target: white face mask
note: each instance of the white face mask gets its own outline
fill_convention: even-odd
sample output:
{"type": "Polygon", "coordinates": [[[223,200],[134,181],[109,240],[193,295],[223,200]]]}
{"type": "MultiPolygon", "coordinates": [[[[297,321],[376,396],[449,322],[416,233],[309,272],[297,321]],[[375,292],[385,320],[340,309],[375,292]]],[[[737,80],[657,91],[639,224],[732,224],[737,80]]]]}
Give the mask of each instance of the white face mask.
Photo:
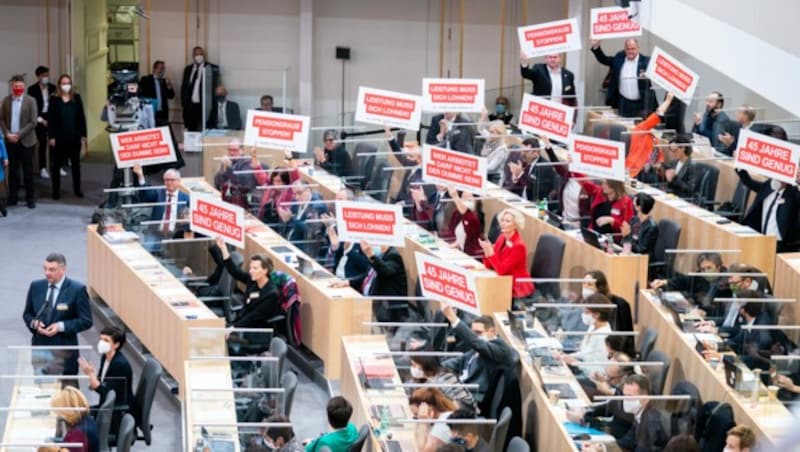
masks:
{"type": "Polygon", "coordinates": [[[465,205],[468,210],[473,211],[475,210],[475,201],[473,200],[463,200],[464,205],[465,205]]]}
{"type": "Polygon", "coordinates": [[[759,289],[759,285],[757,281],[752,281],[749,287],[750,290],[756,291],[759,289]]]}
{"type": "Polygon", "coordinates": [[[49,77],[44,77],[40,79],[40,83],[43,85],[47,85],[49,82],[49,77]]]}
{"type": "Polygon", "coordinates": [[[71,90],[72,86],[69,84],[65,84],[61,85],[61,90],[65,93],[69,93],[71,90]]]}
{"type": "Polygon", "coordinates": [[[583,287],[582,290],[582,298],[585,299],[589,297],[594,294],[595,294],[595,290],[591,288],[585,287],[583,287]]]}
{"type": "Polygon", "coordinates": [[[590,326],[594,325],[595,321],[594,317],[590,314],[585,312],[581,314],[581,319],[584,324],[588,326],[590,326]]]}
{"type": "Polygon", "coordinates": [[[771,179],[770,182],[770,186],[773,191],[777,191],[780,190],[782,185],[780,181],[773,179],[771,179]]]}
{"type": "Polygon", "coordinates": [[[97,345],[97,350],[99,354],[103,355],[107,353],[111,350],[111,343],[110,345],[107,341],[101,340],[100,340],[97,345]]]}
{"type": "Polygon", "coordinates": [[[410,369],[410,373],[413,378],[417,379],[421,379],[425,377],[423,370],[421,368],[415,367],[412,366],[410,369]]]}
{"type": "Polygon", "coordinates": [[[198,55],[194,56],[194,62],[198,64],[202,64],[204,61],[204,56],[202,55],[198,55]]]}
{"type": "Polygon", "coordinates": [[[629,414],[635,414],[639,412],[641,408],[641,402],[638,400],[623,400],[623,411],[629,414]]]}
{"type": "Polygon", "coordinates": [[[733,452],[733,449],[729,448],[730,447],[725,447],[722,452],[733,452]]]}

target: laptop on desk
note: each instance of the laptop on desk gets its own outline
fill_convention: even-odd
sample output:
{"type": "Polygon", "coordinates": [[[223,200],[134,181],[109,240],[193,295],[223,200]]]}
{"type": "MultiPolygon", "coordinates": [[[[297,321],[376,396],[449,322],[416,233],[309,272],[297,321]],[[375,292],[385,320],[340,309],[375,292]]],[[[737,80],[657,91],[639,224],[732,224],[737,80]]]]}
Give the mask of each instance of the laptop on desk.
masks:
{"type": "Polygon", "coordinates": [[[602,247],[600,243],[598,234],[591,230],[587,228],[582,227],[581,232],[584,242],[595,247],[595,248],[602,249],[602,247]]]}

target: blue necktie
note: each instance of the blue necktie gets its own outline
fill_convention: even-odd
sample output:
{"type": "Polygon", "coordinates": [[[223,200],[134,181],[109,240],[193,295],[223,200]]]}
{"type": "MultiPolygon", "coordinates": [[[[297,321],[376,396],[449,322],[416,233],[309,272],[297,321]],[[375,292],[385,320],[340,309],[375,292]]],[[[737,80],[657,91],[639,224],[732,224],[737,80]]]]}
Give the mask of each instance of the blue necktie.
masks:
{"type": "Polygon", "coordinates": [[[162,109],[161,98],[160,83],[160,79],[154,77],[155,88],[156,96],[156,100],[157,102],[155,110],[157,111],[161,111],[162,109]]]}

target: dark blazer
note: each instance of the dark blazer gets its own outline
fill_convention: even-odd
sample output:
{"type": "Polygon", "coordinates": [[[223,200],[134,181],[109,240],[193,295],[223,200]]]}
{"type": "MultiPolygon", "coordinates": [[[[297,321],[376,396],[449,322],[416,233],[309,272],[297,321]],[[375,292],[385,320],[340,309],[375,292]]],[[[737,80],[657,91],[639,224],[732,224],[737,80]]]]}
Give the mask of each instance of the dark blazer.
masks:
{"type": "MultiPolygon", "coordinates": [[[[782,195],[775,205],[777,223],[783,242],[789,243],[800,239],[800,229],[797,225],[798,211],[800,207],[800,193],[795,186],[787,186],[784,190],[782,195]]],[[[763,209],[770,207],[764,205],[765,200],[772,191],[769,179],[762,182],[754,181],[746,170],[736,170],[740,180],[751,190],[756,192],[756,196],[746,213],[743,220],[745,224],[758,231],[762,232],[762,225],[763,209]]]]}
{"type": "Polygon", "coordinates": [[[138,96],[144,98],[157,99],[157,96],[155,84],[158,83],[160,88],[161,99],[160,112],[154,105],[154,113],[156,118],[164,121],[168,120],[169,114],[169,99],[173,99],[175,96],[175,92],[173,88],[167,86],[165,79],[157,79],[151,74],[142,77],[138,84],[138,96]]]}
{"type": "Polygon", "coordinates": [[[641,422],[634,421],[629,431],[621,438],[617,440],[618,446],[623,449],[635,452],[660,452],[666,444],[669,438],[666,433],[659,411],[648,406],[643,410],[641,418],[641,422]]]}
{"type": "MultiPolygon", "coordinates": [[[[521,66],[520,71],[523,78],[531,80],[533,84],[531,94],[538,96],[550,96],[552,88],[551,76],[549,69],[545,63],[539,63],[531,66],[521,66]]],[[[563,98],[562,103],[566,105],[576,106],[577,102],[574,79],[574,74],[570,71],[563,67],[561,68],[562,96],[571,96],[563,98]]]]}
{"type": "MultiPolygon", "coordinates": [[[[370,266],[369,261],[362,251],[359,244],[355,243],[347,254],[348,258],[345,267],[345,276],[353,289],[359,292],[361,292],[363,282],[369,270],[370,266]]],[[[344,254],[345,245],[341,241],[334,254],[334,269],[337,267],[344,254]]]]}
{"type": "MultiPolygon", "coordinates": [[[[193,88],[190,78],[193,70],[194,63],[185,66],[182,78],[181,91],[181,103],[184,108],[191,103],[193,88]]],[[[210,87],[205,86],[201,86],[200,93],[201,101],[203,96],[210,92],[213,93],[213,91],[219,84],[220,72],[218,66],[209,62],[205,62],[204,65],[207,71],[205,76],[211,75],[212,83],[210,87]]],[[[211,99],[207,99],[207,105],[211,104],[211,99]]],[[[208,79],[206,78],[204,82],[208,79]]]]}
{"type": "MultiPolygon", "coordinates": [[[[32,97],[33,97],[36,102],[38,114],[38,116],[43,118],[44,120],[48,120],[49,108],[47,113],[43,113],[42,111],[44,107],[44,101],[39,83],[37,82],[27,87],[27,94],[32,97]]],[[[51,83],[47,83],[48,93],[48,97],[55,95],[56,91],[56,86],[51,83]]]]}
{"type": "MultiPolygon", "coordinates": [[[[35,132],[35,128],[37,124],[38,112],[35,99],[30,96],[24,94],[20,114],[20,129],[18,133],[21,145],[27,148],[35,146],[37,142],[35,132]]],[[[11,131],[12,110],[11,106],[12,96],[5,96],[0,105],[0,130],[2,130],[3,136],[7,136],[11,131]]]]}
{"type": "Polygon", "coordinates": [[[339,177],[347,177],[351,175],[352,171],[352,167],[350,155],[343,144],[340,144],[331,151],[323,149],[327,160],[319,165],[327,171],[339,177]]]}
{"type": "MultiPolygon", "coordinates": [[[[155,203],[157,202],[162,203],[166,202],[166,189],[153,189],[151,190],[142,190],[139,196],[141,202],[155,203]]],[[[150,219],[152,221],[162,220],[164,216],[166,206],[162,205],[152,207],[150,219]]],[[[178,210],[189,207],[189,195],[178,190],[178,210]]]]}
{"type": "MultiPolygon", "coordinates": [[[[591,49],[597,61],[601,64],[610,67],[610,82],[606,94],[606,105],[615,108],[619,108],[620,95],[619,92],[619,81],[622,67],[625,61],[626,56],[624,51],[620,51],[612,57],[607,56],[600,46],[595,49],[591,49]]],[[[650,88],[649,80],[639,79],[638,83],[640,99],[644,101],[645,105],[645,110],[649,113],[657,107],[657,103],[654,92],[648,88],[650,88]]],[[[649,57],[640,53],[638,61],[637,74],[642,74],[646,71],[649,61],[649,57]]]]}
{"type": "Polygon", "coordinates": [[[87,124],[84,107],[81,98],[79,94],[74,94],[70,102],[74,102],[77,109],[77,130],[67,130],[63,125],[65,103],[60,96],[54,96],[50,98],[48,128],[48,135],[50,139],[55,139],[58,146],[60,140],[68,138],[74,139],[76,138],[87,137],[87,124]]]}
{"type": "MultiPolygon", "coordinates": [[[[127,405],[129,409],[125,411],[119,410],[114,412],[112,417],[111,428],[111,432],[116,432],[125,413],[131,413],[138,422],[140,418],[140,411],[133,393],[133,371],[126,357],[118,350],[114,355],[110,363],[104,379],[98,387],[93,390],[99,394],[100,398],[98,406],[103,404],[109,391],[113,390],[116,398],[115,406],[127,405]]],[[[100,379],[102,372],[103,366],[106,360],[106,356],[102,354],[99,368],[97,370],[97,378],[100,379]]]]}
{"type": "Polygon", "coordinates": [[[228,326],[240,328],[267,328],[266,321],[282,312],[279,297],[279,290],[271,279],[263,287],[259,288],[255,282],[251,279],[249,274],[238,267],[229,258],[224,261],[225,268],[233,278],[245,284],[246,285],[244,306],[238,313],[235,318],[228,326]]]}
{"type": "Polygon", "coordinates": [[[452,358],[443,362],[443,366],[454,371],[463,384],[478,384],[479,388],[472,391],[476,401],[480,403],[489,390],[490,379],[494,377],[499,369],[513,367],[518,362],[519,357],[516,351],[498,337],[490,341],[483,341],[474,333],[466,323],[462,320],[451,330],[457,340],[463,342],[470,350],[459,357],[452,358]],[[466,379],[461,377],[466,369],[466,379]],[[476,354],[477,358],[473,359],[476,354]]]}
{"type": "Polygon", "coordinates": [[[541,165],[538,163],[550,163],[547,159],[540,157],[535,161],[529,163],[523,164],[523,172],[518,180],[514,182],[508,163],[512,162],[516,163],[521,160],[521,152],[512,152],[504,168],[504,188],[521,196],[524,194],[529,201],[537,202],[543,199],[550,201],[555,195],[555,190],[556,174],[553,166],[547,165],[541,165]]]}
{"type": "Polygon", "coordinates": [[[322,196],[317,192],[312,192],[311,204],[307,205],[304,212],[298,216],[300,206],[291,206],[294,214],[290,220],[282,225],[279,229],[279,232],[287,241],[316,240],[316,243],[299,243],[295,245],[310,256],[316,256],[319,250],[320,245],[325,241],[324,226],[321,224],[307,223],[307,220],[318,220],[322,214],[327,212],[327,208],[325,204],[317,201],[322,201],[322,196]]]}
{"type": "MultiPolygon", "coordinates": [[[[678,171],[672,181],[667,183],[667,191],[674,194],[678,197],[685,199],[692,199],[696,193],[696,184],[697,186],[695,166],[693,161],[690,156],[689,158],[682,166],[679,172],[678,171]]],[[[677,159],[665,165],[668,168],[674,169],[677,165],[677,159]]]]}
{"type": "MultiPolygon", "coordinates": [[[[465,153],[474,154],[474,144],[475,128],[472,126],[462,126],[452,127],[441,142],[437,140],[437,136],[441,131],[439,123],[444,117],[443,113],[432,117],[426,139],[426,143],[443,147],[447,147],[449,141],[449,149],[456,150],[465,153]]],[[[457,114],[453,122],[456,123],[465,123],[472,122],[460,114],[457,114]]]]}
{"type": "Polygon", "coordinates": [[[32,282],[28,291],[23,317],[26,326],[33,335],[31,345],[73,346],[78,344],[77,334],[92,327],[92,315],[86,288],[82,283],[65,277],[54,306],[51,310],[44,309],[49,285],[47,280],[43,279],[32,282]],[[47,326],[54,323],[64,322],[64,331],[50,337],[40,335],[30,326],[40,313],[42,322],[47,326]]]}
{"type": "MultiPolygon", "coordinates": [[[[633,425],[634,416],[628,413],[623,410],[621,400],[611,400],[606,403],[594,406],[587,409],[584,415],[583,421],[590,425],[596,425],[597,418],[612,418],[607,424],[609,433],[617,439],[623,438],[633,425]]],[[[617,388],[614,395],[619,396],[623,395],[620,389],[617,388]]],[[[601,423],[605,424],[607,423],[601,420],[601,423]]]]}
{"type": "MultiPolygon", "coordinates": [[[[225,105],[225,111],[227,123],[227,129],[232,130],[241,130],[243,127],[239,104],[230,100],[226,100],[225,105]]],[[[212,103],[212,107],[207,122],[206,128],[216,129],[218,120],[218,104],[216,100],[212,103]]]]}
{"type": "MultiPolygon", "coordinates": [[[[640,224],[637,234],[631,234],[632,246],[631,248],[634,253],[649,255],[650,262],[654,262],[654,255],[655,245],[659,233],[658,226],[653,218],[649,217],[646,221],[640,224]]],[[[638,215],[635,215],[630,222],[631,230],[640,222],[638,215]]]]}
{"type": "Polygon", "coordinates": [[[368,260],[369,264],[376,272],[376,276],[369,294],[364,294],[378,296],[382,295],[389,296],[407,296],[406,270],[400,254],[395,247],[389,247],[386,251],[379,256],[374,256],[368,260]]]}

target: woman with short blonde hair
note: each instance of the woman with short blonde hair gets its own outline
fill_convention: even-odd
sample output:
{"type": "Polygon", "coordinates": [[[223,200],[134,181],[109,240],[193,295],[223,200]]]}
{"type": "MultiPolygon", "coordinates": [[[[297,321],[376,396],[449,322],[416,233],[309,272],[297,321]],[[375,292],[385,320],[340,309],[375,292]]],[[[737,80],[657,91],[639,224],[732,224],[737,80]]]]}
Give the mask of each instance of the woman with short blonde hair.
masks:
{"type": "Polygon", "coordinates": [[[71,386],[67,386],[51,399],[52,412],[58,417],[64,420],[67,426],[67,432],[63,439],[63,443],[79,443],[83,445],[80,449],[74,448],[68,448],[72,452],[97,452],[99,448],[97,429],[94,419],[90,415],[90,407],[87,399],[81,391],[71,386]]]}
{"type": "Polygon", "coordinates": [[[494,244],[485,240],[479,240],[480,245],[484,252],[484,265],[488,268],[493,270],[499,275],[513,275],[512,298],[512,308],[515,306],[519,307],[534,291],[534,286],[530,279],[530,274],[527,267],[527,248],[519,233],[524,229],[525,219],[522,213],[515,209],[508,208],[502,211],[497,217],[501,232],[494,244]]]}

